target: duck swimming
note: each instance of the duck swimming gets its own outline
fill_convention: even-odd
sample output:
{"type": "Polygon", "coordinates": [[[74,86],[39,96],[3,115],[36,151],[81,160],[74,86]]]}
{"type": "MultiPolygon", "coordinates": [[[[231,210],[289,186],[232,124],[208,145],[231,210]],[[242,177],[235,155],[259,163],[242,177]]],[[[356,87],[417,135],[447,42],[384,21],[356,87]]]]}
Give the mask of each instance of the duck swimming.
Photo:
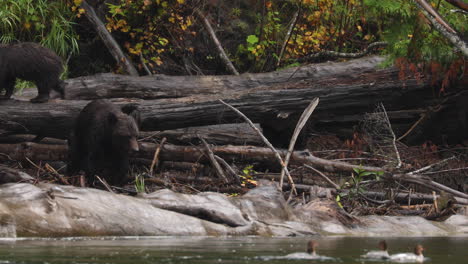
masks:
{"type": "Polygon", "coordinates": [[[362,258],[371,259],[389,259],[390,257],[387,250],[388,248],[387,244],[385,240],[383,240],[378,243],[378,248],[381,250],[378,250],[370,251],[363,255],[361,255],[362,258]]]}
{"type": "Polygon", "coordinates": [[[307,253],[313,256],[317,256],[316,252],[316,248],[318,245],[319,244],[315,241],[312,241],[312,240],[307,243],[307,253]]]}
{"type": "Polygon", "coordinates": [[[416,247],[414,249],[414,253],[400,253],[389,256],[391,261],[400,262],[414,262],[421,263],[424,261],[424,257],[422,253],[424,249],[422,245],[416,245],[416,247]]]}
{"type": "Polygon", "coordinates": [[[315,241],[312,240],[307,242],[307,248],[306,252],[298,252],[289,254],[283,257],[280,258],[284,259],[307,259],[326,260],[332,260],[333,258],[325,256],[321,256],[316,253],[316,248],[319,244],[315,241]]]}

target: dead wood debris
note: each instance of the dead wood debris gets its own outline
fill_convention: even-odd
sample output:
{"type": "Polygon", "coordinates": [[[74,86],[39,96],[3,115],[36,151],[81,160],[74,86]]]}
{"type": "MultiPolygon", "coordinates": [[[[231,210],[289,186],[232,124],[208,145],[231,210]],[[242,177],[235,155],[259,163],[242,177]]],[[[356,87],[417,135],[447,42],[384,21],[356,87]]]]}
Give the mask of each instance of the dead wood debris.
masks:
{"type": "MultiPolygon", "coordinates": [[[[156,144],[144,141],[152,138],[142,139],[140,151],[133,159],[135,174],[146,173],[145,186],[148,191],[167,188],[186,193],[197,193],[203,191],[214,191],[238,195],[243,193],[256,186],[257,181],[264,180],[280,182],[282,166],[277,162],[276,154],[283,159],[289,152],[291,157],[288,171],[295,184],[284,184],[282,189],[286,197],[291,196],[293,187],[298,194],[289,202],[293,204],[304,204],[316,199],[332,200],[352,215],[376,214],[381,215],[420,215],[432,220],[443,220],[455,212],[459,206],[468,204],[466,176],[468,166],[466,148],[442,149],[430,144],[414,147],[399,146],[402,164],[401,170],[385,164],[394,164],[392,158],[374,154],[365,141],[358,134],[349,140],[342,141],[329,135],[316,135],[309,140],[315,144],[309,145],[310,152],[263,148],[251,146],[210,145],[207,141],[201,145],[174,145],[169,141],[156,144]],[[385,172],[379,177],[375,174],[380,171],[385,172]],[[212,170],[214,164],[218,164],[218,169],[212,170]],[[159,165],[153,165],[155,158],[159,165]],[[354,163],[347,163],[339,160],[346,160],[354,163]],[[366,166],[360,165],[365,160],[366,166]]],[[[45,144],[29,142],[6,144],[0,144],[0,159],[9,166],[0,167],[0,175],[9,182],[25,181],[24,172],[34,175],[28,181],[36,179],[64,184],[80,185],[80,176],[64,176],[64,170],[67,147],[63,144],[55,145],[52,141],[45,144]]],[[[121,188],[107,187],[105,189],[135,194],[135,188],[129,178],[129,184],[121,188]]]]}

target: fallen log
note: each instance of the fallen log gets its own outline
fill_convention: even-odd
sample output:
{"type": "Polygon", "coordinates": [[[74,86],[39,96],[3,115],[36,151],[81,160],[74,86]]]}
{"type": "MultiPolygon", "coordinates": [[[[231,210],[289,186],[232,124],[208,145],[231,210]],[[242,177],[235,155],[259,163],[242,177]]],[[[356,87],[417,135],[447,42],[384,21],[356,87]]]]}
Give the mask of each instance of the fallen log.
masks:
{"type": "Polygon", "coordinates": [[[0,136],[0,143],[3,144],[11,144],[27,142],[34,142],[44,144],[58,145],[62,145],[67,144],[66,140],[46,137],[39,140],[36,135],[24,134],[12,134],[14,135],[10,135],[0,136]]]}
{"type": "MultiPolygon", "coordinates": [[[[261,145],[264,143],[251,127],[245,123],[238,123],[236,124],[226,124],[190,127],[171,130],[157,131],[142,131],[139,136],[141,140],[139,141],[147,141],[151,139],[161,139],[165,137],[167,138],[168,142],[175,144],[198,144],[201,138],[206,139],[210,144],[226,145],[230,144],[235,145],[261,145]]],[[[257,128],[261,129],[259,124],[255,124],[257,128]]]]}
{"type": "MultiPolygon", "coordinates": [[[[171,130],[155,131],[141,131],[139,135],[139,141],[150,141],[159,140],[166,137],[170,143],[177,144],[198,144],[200,136],[212,144],[225,145],[262,145],[263,142],[251,127],[244,123],[239,123],[237,124],[225,124],[184,128],[171,130]]],[[[10,135],[0,136],[0,144],[12,144],[26,142],[34,142],[44,144],[49,144],[56,145],[67,144],[66,140],[48,137],[38,140],[37,136],[28,134],[14,134],[10,135]]],[[[255,125],[261,130],[259,123],[255,125]]]]}
{"type": "MultiPolygon", "coordinates": [[[[35,161],[43,160],[48,161],[67,160],[68,145],[49,145],[26,142],[18,144],[0,144],[0,160],[5,160],[7,156],[9,160],[24,161],[28,159],[35,161]]],[[[214,154],[230,162],[255,162],[272,166],[279,166],[272,150],[268,148],[249,146],[213,146],[212,150],[214,154]]],[[[316,157],[306,151],[296,151],[292,153],[290,164],[295,165],[310,164],[327,171],[333,172],[338,171],[353,171],[353,169],[358,168],[368,171],[382,171],[382,168],[369,166],[360,166],[338,161],[331,161],[316,157]]],[[[204,147],[200,146],[181,146],[169,144],[164,144],[161,149],[160,158],[161,161],[169,160],[170,161],[196,162],[209,163],[208,159],[204,155],[204,147]]],[[[151,160],[158,145],[153,143],[140,142],[140,151],[132,157],[136,158],[151,160]]],[[[278,149],[281,156],[285,156],[287,151],[283,149],[278,149]]]]}
{"type": "MultiPolygon", "coordinates": [[[[361,121],[363,113],[373,111],[375,105],[380,102],[384,103],[393,126],[398,136],[407,130],[419,116],[418,108],[425,104],[432,104],[434,100],[424,84],[415,80],[399,81],[397,69],[387,69],[362,74],[344,81],[337,85],[330,79],[312,82],[304,81],[286,85],[251,89],[212,96],[203,96],[172,99],[144,100],[133,100],[131,104],[137,104],[141,113],[143,131],[175,129],[185,127],[237,122],[238,117],[217,100],[222,99],[248,116],[252,121],[262,124],[266,138],[290,141],[290,135],[301,113],[313,98],[320,97],[321,103],[314,114],[312,123],[318,130],[327,131],[338,128],[352,131],[352,125],[361,121]],[[409,100],[409,98],[419,98],[419,100],[409,100]]],[[[67,101],[57,100],[42,104],[37,104],[11,100],[0,102],[0,132],[25,133],[60,138],[66,138],[79,112],[89,101],[67,101]]],[[[115,100],[121,104],[129,103],[129,100],[115,100]]]]}
{"type": "Polygon", "coordinates": [[[66,80],[65,98],[76,100],[89,100],[101,98],[126,98],[155,99],[188,97],[196,95],[216,95],[262,87],[270,87],[287,83],[293,83],[301,81],[308,81],[312,83],[319,82],[325,83],[324,79],[339,81],[345,76],[344,80],[354,79],[363,73],[376,71],[377,67],[385,58],[377,56],[371,56],[365,58],[343,62],[329,62],[290,68],[273,72],[251,74],[247,73],[237,76],[226,75],[218,76],[173,76],[161,75],[143,76],[138,78],[108,73],[81,77],[66,80]]]}

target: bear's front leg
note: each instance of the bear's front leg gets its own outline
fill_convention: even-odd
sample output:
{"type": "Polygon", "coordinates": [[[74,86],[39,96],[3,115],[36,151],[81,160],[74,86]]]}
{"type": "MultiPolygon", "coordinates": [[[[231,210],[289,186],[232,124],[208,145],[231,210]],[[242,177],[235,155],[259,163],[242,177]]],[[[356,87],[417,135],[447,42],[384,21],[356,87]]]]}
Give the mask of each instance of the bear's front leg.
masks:
{"type": "MultiPolygon", "coordinates": [[[[15,80],[9,80],[4,83],[5,93],[4,95],[0,96],[0,100],[6,100],[10,99],[13,93],[14,89],[15,80]]],[[[1,88],[0,91],[2,90],[1,88]]],[[[1,85],[1,81],[0,83],[1,85]]]]}

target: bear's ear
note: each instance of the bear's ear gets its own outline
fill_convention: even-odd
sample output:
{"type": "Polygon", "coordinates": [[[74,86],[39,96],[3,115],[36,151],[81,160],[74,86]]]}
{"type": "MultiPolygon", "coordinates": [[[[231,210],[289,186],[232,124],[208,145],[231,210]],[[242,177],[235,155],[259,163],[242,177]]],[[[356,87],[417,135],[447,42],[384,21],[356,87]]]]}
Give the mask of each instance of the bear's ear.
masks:
{"type": "Polygon", "coordinates": [[[114,124],[116,123],[118,118],[117,118],[116,114],[111,112],[111,113],[108,114],[108,121],[110,124],[114,124]]]}
{"type": "Polygon", "coordinates": [[[129,105],[125,105],[121,107],[122,112],[128,115],[134,119],[138,127],[140,127],[141,121],[141,117],[140,112],[138,109],[138,105],[130,104],[129,105]]]}

